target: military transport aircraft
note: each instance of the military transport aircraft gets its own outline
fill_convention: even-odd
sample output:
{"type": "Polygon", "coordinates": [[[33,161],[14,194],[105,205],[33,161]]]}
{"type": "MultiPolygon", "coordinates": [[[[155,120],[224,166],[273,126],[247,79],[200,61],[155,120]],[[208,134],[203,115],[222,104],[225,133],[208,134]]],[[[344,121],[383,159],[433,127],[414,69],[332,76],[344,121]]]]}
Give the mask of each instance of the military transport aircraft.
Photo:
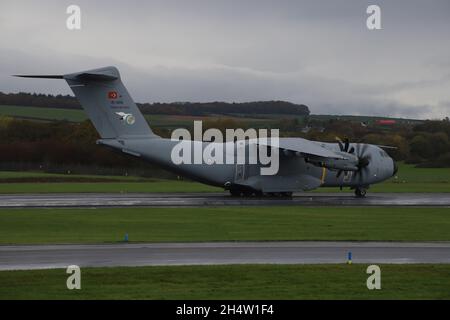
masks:
{"type": "MultiPolygon", "coordinates": [[[[261,175],[261,164],[254,164],[247,160],[243,163],[231,163],[175,164],[171,157],[172,150],[180,141],[161,138],[153,133],[146,120],[134,102],[123,84],[118,70],[114,66],[96,69],[63,75],[18,75],[19,77],[53,79],[65,79],[89,117],[101,137],[97,143],[161,166],[168,170],[206,184],[222,187],[235,196],[265,195],[280,196],[291,196],[293,192],[312,190],[319,187],[349,187],[355,190],[356,197],[364,197],[369,186],[387,179],[396,174],[397,167],[394,161],[380,146],[360,143],[350,143],[347,139],[333,143],[311,141],[301,138],[280,138],[277,144],[271,143],[269,139],[263,144],[247,139],[244,144],[247,148],[254,143],[260,148],[276,150],[279,156],[279,168],[277,173],[272,175],[261,175]]],[[[238,148],[238,142],[223,142],[219,149],[226,153],[231,143],[234,151],[238,148]]],[[[219,142],[184,141],[182,142],[195,144],[202,151],[210,144],[219,142]]]]}

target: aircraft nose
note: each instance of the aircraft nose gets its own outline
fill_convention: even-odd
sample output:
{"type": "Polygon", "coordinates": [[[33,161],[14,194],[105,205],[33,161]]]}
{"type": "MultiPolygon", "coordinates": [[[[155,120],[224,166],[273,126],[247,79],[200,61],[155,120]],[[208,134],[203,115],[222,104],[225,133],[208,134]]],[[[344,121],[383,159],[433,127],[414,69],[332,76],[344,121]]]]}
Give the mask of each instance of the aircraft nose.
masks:
{"type": "Polygon", "coordinates": [[[393,172],[392,176],[395,176],[397,174],[398,170],[398,166],[396,162],[392,159],[393,165],[393,172]]]}

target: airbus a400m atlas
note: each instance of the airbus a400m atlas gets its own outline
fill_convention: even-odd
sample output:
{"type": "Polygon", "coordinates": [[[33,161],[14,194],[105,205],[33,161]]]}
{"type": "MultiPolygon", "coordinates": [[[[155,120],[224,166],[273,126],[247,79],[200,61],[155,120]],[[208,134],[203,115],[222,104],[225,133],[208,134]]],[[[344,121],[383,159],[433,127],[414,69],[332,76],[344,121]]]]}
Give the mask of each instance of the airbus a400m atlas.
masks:
{"type": "Polygon", "coordinates": [[[279,138],[275,144],[271,138],[262,143],[257,140],[234,141],[218,144],[218,142],[182,141],[194,145],[193,149],[202,152],[214,142],[216,151],[223,152],[223,156],[230,155],[230,150],[235,160],[238,155],[238,149],[243,147],[247,151],[252,147],[265,148],[278,154],[278,170],[273,174],[260,174],[264,164],[252,162],[248,157],[244,162],[235,161],[231,163],[174,163],[171,152],[180,142],[173,139],[165,139],[155,135],[123,84],[118,70],[114,66],[62,75],[20,75],[20,77],[53,79],[65,79],[97,130],[101,138],[96,143],[101,144],[161,166],[168,170],[200,182],[228,189],[232,195],[239,196],[261,195],[265,194],[291,196],[293,192],[300,192],[322,187],[349,187],[355,190],[356,197],[364,197],[370,185],[384,181],[396,173],[397,167],[392,158],[379,146],[360,143],[351,143],[347,140],[330,143],[311,141],[301,138],[279,138]]]}

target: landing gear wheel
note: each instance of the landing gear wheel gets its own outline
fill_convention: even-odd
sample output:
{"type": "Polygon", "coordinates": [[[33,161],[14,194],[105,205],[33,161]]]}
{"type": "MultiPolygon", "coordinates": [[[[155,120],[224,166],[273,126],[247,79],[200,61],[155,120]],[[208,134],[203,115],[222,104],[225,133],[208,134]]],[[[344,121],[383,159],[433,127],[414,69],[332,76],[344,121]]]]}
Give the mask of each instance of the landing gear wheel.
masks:
{"type": "Polygon", "coordinates": [[[356,188],[355,191],[355,196],[359,198],[364,198],[366,196],[367,190],[364,188],[356,188]]]}
{"type": "Polygon", "coordinates": [[[288,197],[288,198],[292,197],[293,193],[294,192],[282,192],[282,196],[284,197],[288,197]]]}
{"type": "Polygon", "coordinates": [[[230,192],[231,196],[237,197],[241,196],[241,192],[240,190],[232,189],[228,192],[230,192]]]}
{"type": "Polygon", "coordinates": [[[277,192],[269,192],[268,195],[270,197],[280,197],[281,195],[281,193],[277,192]]]}

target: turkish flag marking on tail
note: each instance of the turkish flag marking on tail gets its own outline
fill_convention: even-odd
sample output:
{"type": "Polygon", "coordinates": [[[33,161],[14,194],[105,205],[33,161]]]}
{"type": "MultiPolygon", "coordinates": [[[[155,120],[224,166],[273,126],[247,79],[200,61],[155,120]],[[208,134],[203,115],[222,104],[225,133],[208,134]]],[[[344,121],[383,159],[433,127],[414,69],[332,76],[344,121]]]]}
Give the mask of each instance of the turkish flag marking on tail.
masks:
{"type": "Polygon", "coordinates": [[[118,97],[118,95],[116,91],[109,91],[108,94],[108,99],[117,99],[118,97]]]}

